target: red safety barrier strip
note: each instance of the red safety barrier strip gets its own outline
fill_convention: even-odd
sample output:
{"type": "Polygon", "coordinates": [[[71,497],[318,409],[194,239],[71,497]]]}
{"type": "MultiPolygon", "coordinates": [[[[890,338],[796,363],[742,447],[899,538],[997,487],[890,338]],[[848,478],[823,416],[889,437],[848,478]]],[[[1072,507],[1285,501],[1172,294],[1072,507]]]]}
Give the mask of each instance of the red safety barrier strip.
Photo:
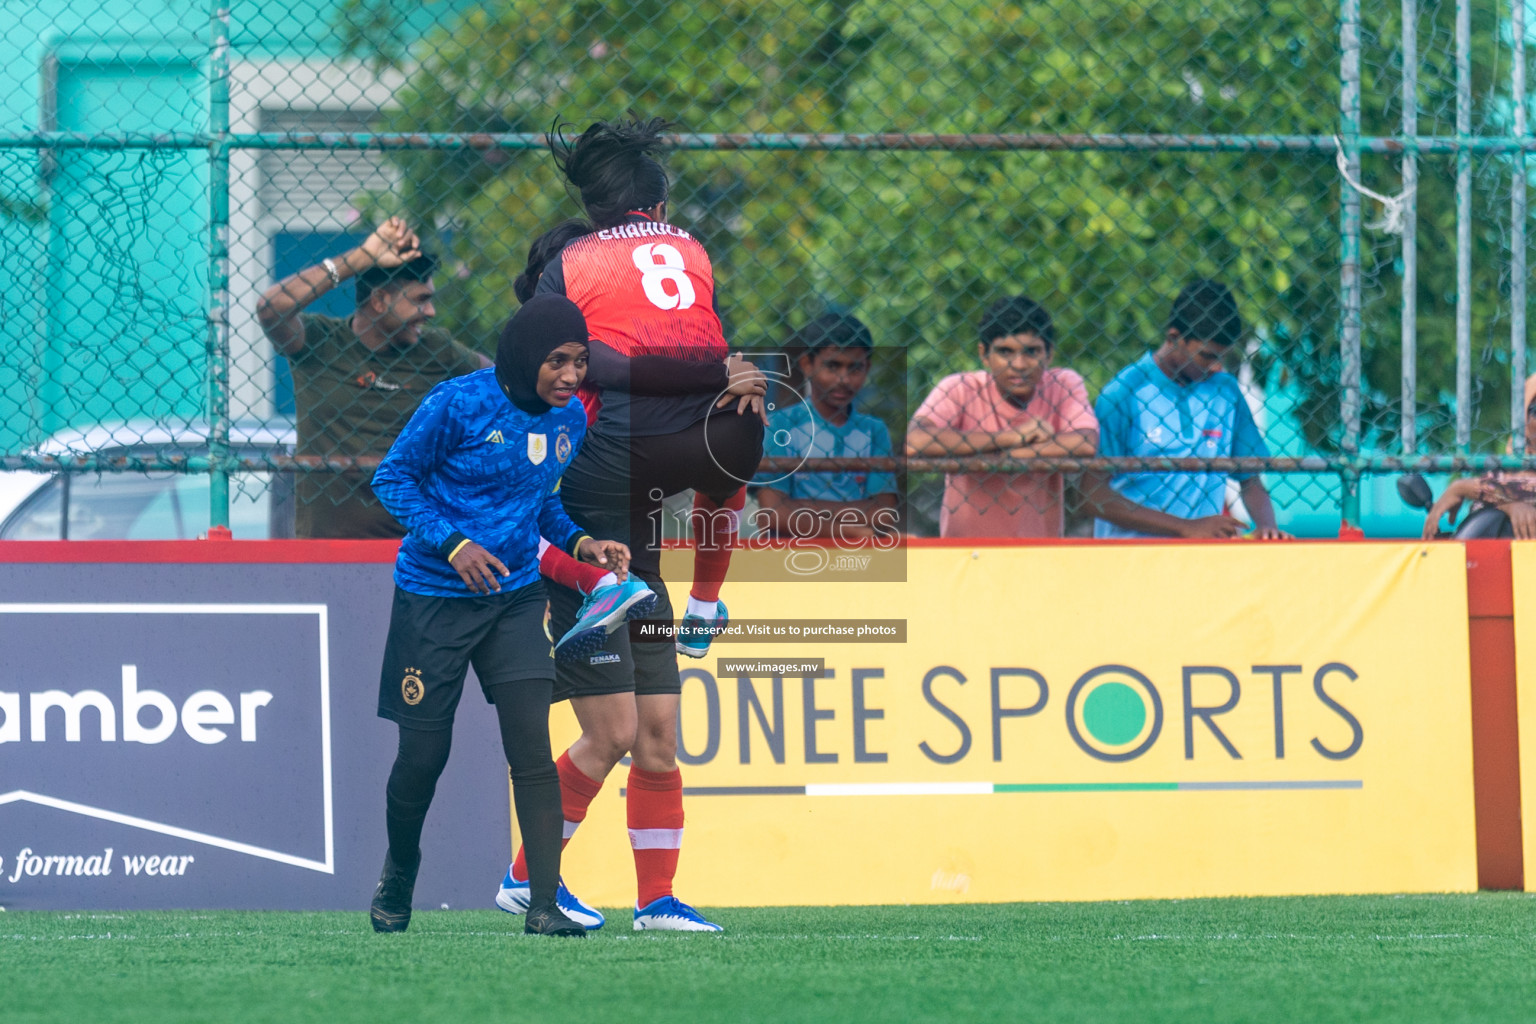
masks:
{"type": "Polygon", "coordinates": [[[292,564],[394,562],[399,545],[396,540],[217,540],[213,541],[0,541],[0,563],[51,563],[292,564]]]}
{"type": "Polygon", "coordinates": [[[1475,540],[1466,542],[1467,561],[1475,813],[1477,840],[1478,879],[1480,888],[1521,890],[1524,886],[1513,593],[1510,542],[1506,540],[1475,540]]]}

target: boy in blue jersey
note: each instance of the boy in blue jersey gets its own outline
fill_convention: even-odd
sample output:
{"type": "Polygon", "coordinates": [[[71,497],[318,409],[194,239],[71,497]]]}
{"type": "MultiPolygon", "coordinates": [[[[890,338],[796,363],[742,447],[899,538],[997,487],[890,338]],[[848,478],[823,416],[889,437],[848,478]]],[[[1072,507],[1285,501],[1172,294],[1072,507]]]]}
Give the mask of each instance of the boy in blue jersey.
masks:
{"type": "MultiPolygon", "coordinates": [[[[828,313],[814,319],[797,333],[791,347],[804,350],[797,362],[808,383],[808,399],[797,404],[779,408],[770,415],[764,454],[769,457],[891,457],[892,450],[888,427],[878,418],[854,411],[854,399],[867,381],[873,345],[869,329],[852,315],[828,313]]],[[[761,508],[755,518],[773,534],[801,539],[823,537],[846,542],[894,531],[898,522],[896,480],[890,473],[863,472],[763,474],[754,479],[761,508]]]]}
{"type": "MultiPolygon", "coordinates": [[[[1231,292],[1218,282],[1201,279],[1184,288],[1174,302],[1163,345],[1118,373],[1100,393],[1095,409],[1100,425],[1099,454],[1156,458],[1268,457],[1269,452],[1235,377],[1222,371],[1222,361],[1242,336],[1243,325],[1231,292]]],[[[1219,472],[1129,472],[1117,474],[1105,485],[1102,477],[1085,482],[1085,498],[1097,518],[1094,535],[1100,538],[1169,537],[1220,538],[1237,536],[1246,525],[1224,512],[1227,474],[1219,472]]],[[[1289,537],[1278,529],[1269,494],[1258,474],[1234,474],[1257,537],[1268,539],[1289,537]]]]}
{"type": "Polygon", "coordinates": [[[550,751],[548,713],[554,676],[553,653],[543,628],[545,595],[538,564],[540,535],[586,561],[625,573],[630,554],[624,544],[587,537],[566,515],[556,491],[586,431],[585,412],[574,396],[585,375],[588,331],[580,309],[562,296],[540,296],[523,306],[502,331],[495,367],[443,382],[428,394],[377,469],[372,488],[387,510],[410,530],[401,547],[394,574],[396,589],[381,678],[378,714],[399,725],[399,749],[386,790],[389,850],[370,914],[375,931],[403,931],[409,923],[423,821],[449,753],[452,723],[468,667],[473,664],[487,701],[495,705],[530,872],[530,905],[525,932],[583,936],[586,925],[563,914],[557,900],[563,818],[559,782],[550,751]]]}

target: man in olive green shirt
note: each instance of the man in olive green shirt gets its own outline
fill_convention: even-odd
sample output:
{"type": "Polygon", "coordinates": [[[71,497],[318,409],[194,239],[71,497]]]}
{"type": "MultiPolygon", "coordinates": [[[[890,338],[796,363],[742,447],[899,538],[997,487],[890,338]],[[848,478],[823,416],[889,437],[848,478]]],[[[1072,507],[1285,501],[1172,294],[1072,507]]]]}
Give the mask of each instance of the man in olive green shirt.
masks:
{"type": "MultiPolygon", "coordinates": [[[[354,250],[306,269],[272,286],[259,301],[256,313],[266,335],[290,361],[298,413],[298,454],[332,458],[384,456],[427,392],[441,381],[491,365],[491,361],[425,324],[435,315],[433,279],[437,258],[421,252],[418,237],[401,218],[390,218],[354,250]],[[348,278],[356,278],[356,310],[350,319],[303,313],[304,308],[348,278]]],[[[295,533],[300,537],[331,538],[404,537],[406,530],[378,503],[368,483],[372,473],[302,473],[298,481],[295,533]]]]}

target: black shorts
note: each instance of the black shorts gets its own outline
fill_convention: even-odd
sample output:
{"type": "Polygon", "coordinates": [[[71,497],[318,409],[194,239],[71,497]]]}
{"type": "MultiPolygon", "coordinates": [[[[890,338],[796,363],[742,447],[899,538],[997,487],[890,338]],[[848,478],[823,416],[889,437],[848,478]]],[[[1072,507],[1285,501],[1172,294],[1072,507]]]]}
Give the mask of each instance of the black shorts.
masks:
{"type": "MultiPolygon", "coordinates": [[[[627,437],[591,432],[561,481],[561,500],[570,517],[594,538],[620,540],[630,547],[633,558],[629,571],[656,591],[659,599],[649,619],[670,622],[675,615],[660,574],[661,544],[658,534],[663,498],[691,489],[722,502],[752,479],[762,455],[763,425],[758,416],[737,414],[733,407],[714,413],[683,430],[671,434],[627,437]]],[[[633,642],[626,628],[611,633],[602,649],[578,662],[560,662],[556,668],[554,700],[632,691],[638,694],[676,694],[682,691],[674,641],[633,642]]],[[[553,584],[549,585],[552,632],[559,637],[574,624],[582,599],[578,593],[553,584]]]]}
{"type": "Polygon", "coordinates": [[[494,686],[530,679],[549,680],[554,677],[553,651],[544,627],[546,594],[541,580],[511,592],[468,597],[431,597],[396,588],[380,681],[378,716],[421,729],[450,729],[469,666],[473,665],[488,703],[494,686]]]}
{"type": "Polygon", "coordinates": [[[630,547],[637,575],[660,573],[660,533],[663,499],[691,489],[721,503],[743,488],[755,473],[763,453],[763,423],[754,415],[740,415],[731,408],[673,434],[627,437],[590,432],[561,480],[560,496],[567,513],[583,530],[595,538],[619,540],[630,547]]]}
{"type": "MultiPolygon", "coordinates": [[[[642,694],[674,694],[682,692],[674,640],[640,642],[631,640],[628,628],[622,627],[609,635],[602,649],[575,662],[561,661],[556,664],[553,700],[627,692],[642,694]]],[[[559,637],[574,624],[583,598],[574,590],[551,583],[548,588],[551,613],[551,632],[559,637]]],[[[670,623],[673,612],[664,584],[656,574],[641,570],[632,565],[630,570],[636,578],[643,579],[658,596],[657,604],[648,618],[670,623]]]]}

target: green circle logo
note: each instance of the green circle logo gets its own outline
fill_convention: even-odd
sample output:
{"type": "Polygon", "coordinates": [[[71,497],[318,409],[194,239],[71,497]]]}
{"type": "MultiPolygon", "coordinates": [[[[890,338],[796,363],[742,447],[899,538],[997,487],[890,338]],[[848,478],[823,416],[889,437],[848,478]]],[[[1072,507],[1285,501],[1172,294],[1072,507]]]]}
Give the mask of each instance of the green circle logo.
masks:
{"type": "Polygon", "coordinates": [[[1082,716],[1086,731],[1095,739],[1108,746],[1124,746],[1140,736],[1147,720],[1146,706],[1142,695],[1130,686],[1120,682],[1109,682],[1094,688],[1083,702],[1082,716]]]}
{"type": "Polygon", "coordinates": [[[1098,760],[1117,762],[1133,760],[1150,750],[1160,734],[1163,720],[1162,702],[1155,687],[1143,673],[1125,665],[1102,665],[1087,672],[1077,680],[1068,693],[1065,708],[1066,723],[1071,737],[1081,750],[1098,760]]]}

